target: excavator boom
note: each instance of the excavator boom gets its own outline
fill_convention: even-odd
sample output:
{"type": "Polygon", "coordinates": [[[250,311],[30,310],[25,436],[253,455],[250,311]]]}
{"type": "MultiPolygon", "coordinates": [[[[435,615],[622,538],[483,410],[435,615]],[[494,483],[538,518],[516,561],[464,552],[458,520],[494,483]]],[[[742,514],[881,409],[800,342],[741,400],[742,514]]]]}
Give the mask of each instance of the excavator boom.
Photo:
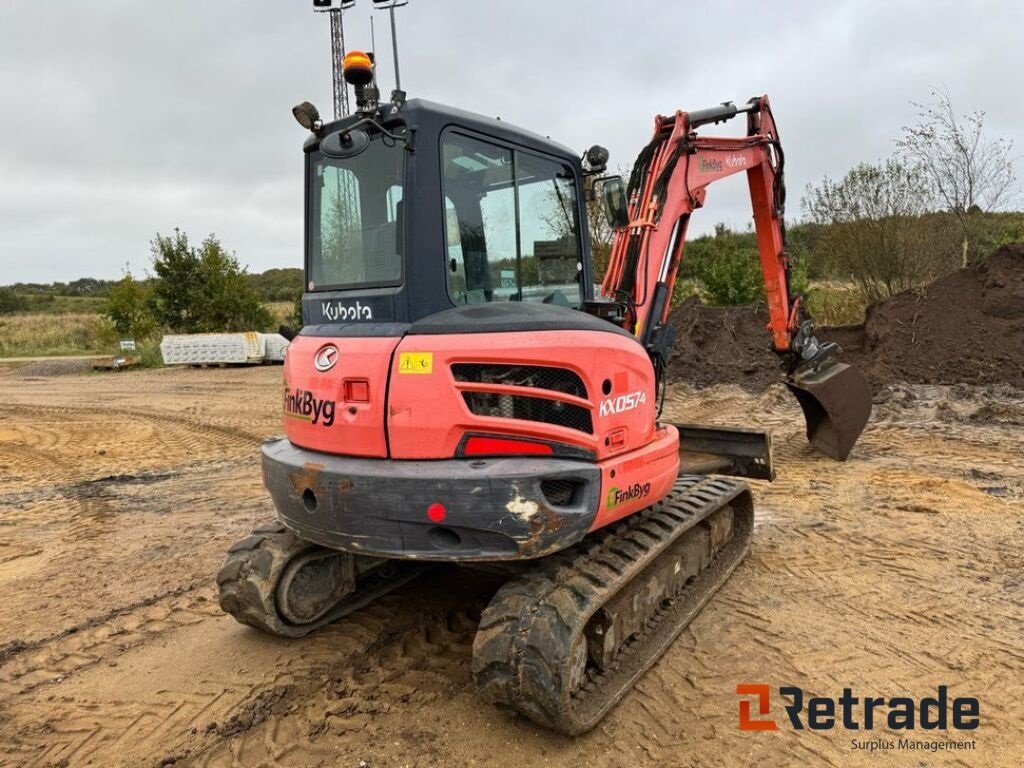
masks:
{"type": "Polygon", "coordinates": [[[640,152],[623,195],[606,195],[606,201],[621,200],[618,211],[610,207],[610,218],[618,225],[602,289],[605,295],[623,306],[622,325],[638,337],[662,373],[670,353],[674,330],[667,323],[673,290],[683,259],[690,214],[704,205],[708,185],[742,171],[747,177],[768,310],[772,348],[782,360],[786,383],[804,410],[808,440],[826,455],[844,461],[866,424],[871,408],[870,388],[858,370],[838,361],[839,347],[818,340],[799,295],[792,290],[783,216],[785,207],[784,156],[767,96],[760,96],[739,107],[729,102],[709,109],[656,116],[652,141],[640,152]],[[727,120],[745,112],[748,130],[743,137],[710,137],[697,134],[698,127],[727,120]]]}

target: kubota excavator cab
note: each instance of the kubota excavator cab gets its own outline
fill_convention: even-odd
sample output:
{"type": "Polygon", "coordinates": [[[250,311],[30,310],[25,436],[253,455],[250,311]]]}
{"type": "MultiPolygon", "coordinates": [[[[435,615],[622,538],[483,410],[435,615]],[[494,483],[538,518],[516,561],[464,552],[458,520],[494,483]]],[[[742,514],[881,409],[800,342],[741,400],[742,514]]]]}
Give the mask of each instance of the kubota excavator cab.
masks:
{"type": "Polygon", "coordinates": [[[324,126],[306,141],[306,291],[303,298],[304,324],[334,326],[409,323],[452,307],[505,302],[543,303],[574,308],[591,295],[594,278],[583,255],[589,249],[586,228],[580,226],[583,177],[579,157],[567,147],[502,122],[415,98],[398,108],[388,103],[373,119],[359,114],[324,126]]]}

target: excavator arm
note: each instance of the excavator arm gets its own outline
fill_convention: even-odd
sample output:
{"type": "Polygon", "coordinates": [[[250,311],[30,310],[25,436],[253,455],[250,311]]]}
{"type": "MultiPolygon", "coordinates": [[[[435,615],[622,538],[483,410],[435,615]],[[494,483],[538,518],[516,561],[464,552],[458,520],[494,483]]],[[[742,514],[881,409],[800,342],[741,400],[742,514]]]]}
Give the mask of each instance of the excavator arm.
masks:
{"type": "Polygon", "coordinates": [[[784,156],[767,95],[760,96],[739,107],[729,102],[709,109],[656,117],[652,140],[639,154],[623,196],[620,190],[605,188],[606,201],[616,229],[609,265],[601,289],[622,310],[614,318],[637,336],[652,357],[659,377],[663,377],[675,333],[668,321],[673,290],[684,256],[686,235],[691,213],[705,204],[708,185],[741,172],[747,176],[769,317],[772,349],[780,356],[787,384],[804,410],[809,442],[833,458],[845,459],[866,424],[871,408],[871,393],[860,371],[838,361],[839,346],[819,341],[799,297],[792,289],[783,215],[785,205],[784,156]],[[698,134],[699,127],[725,121],[745,112],[748,130],[743,137],[711,137],[698,134]]]}

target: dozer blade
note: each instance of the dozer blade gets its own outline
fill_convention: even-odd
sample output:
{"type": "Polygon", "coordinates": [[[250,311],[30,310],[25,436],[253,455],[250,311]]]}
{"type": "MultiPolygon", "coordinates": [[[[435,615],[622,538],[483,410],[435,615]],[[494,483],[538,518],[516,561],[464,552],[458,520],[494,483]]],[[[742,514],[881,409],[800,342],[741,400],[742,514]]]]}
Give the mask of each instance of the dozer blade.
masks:
{"type": "Polygon", "coordinates": [[[858,369],[832,359],[820,365],[796,371],[787,378],[786,383],[798,401],[804,413],[808,441],[816,448],[832,458],[842,461],[846,459],[867,423],[872,407],[872,395],[866,380],[858,369]]]}
{"type": "Polygon", "coordinates": [[[767,480],[775,480],[772,451],[772,434],[770,430],[747,428],[675,423],[679,437],[680,472],[687,474],[719,474],[767,480]]]}

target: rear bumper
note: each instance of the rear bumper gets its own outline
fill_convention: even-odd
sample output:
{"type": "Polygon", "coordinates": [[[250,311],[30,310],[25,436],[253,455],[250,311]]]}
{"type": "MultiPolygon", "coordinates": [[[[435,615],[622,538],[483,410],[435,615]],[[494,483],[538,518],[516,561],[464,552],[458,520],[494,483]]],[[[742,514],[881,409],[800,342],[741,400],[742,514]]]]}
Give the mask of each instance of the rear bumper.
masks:
{"type": "Polygon", "coordinates": [[[485,561],[529,559],[544,556],[577,543],[590,530],[600,503],[601,472],[598,466],[584,461],[535,457],[420,461],[358,458],[326,454],[299,448],[282,438],[263,443],[263,478],[282,522],[299,536],[331,548],[391,558],[449,561],[485,561]],[[443,521],[431,521],[426,508],[438,502],[446,508],[443,521]]]}

